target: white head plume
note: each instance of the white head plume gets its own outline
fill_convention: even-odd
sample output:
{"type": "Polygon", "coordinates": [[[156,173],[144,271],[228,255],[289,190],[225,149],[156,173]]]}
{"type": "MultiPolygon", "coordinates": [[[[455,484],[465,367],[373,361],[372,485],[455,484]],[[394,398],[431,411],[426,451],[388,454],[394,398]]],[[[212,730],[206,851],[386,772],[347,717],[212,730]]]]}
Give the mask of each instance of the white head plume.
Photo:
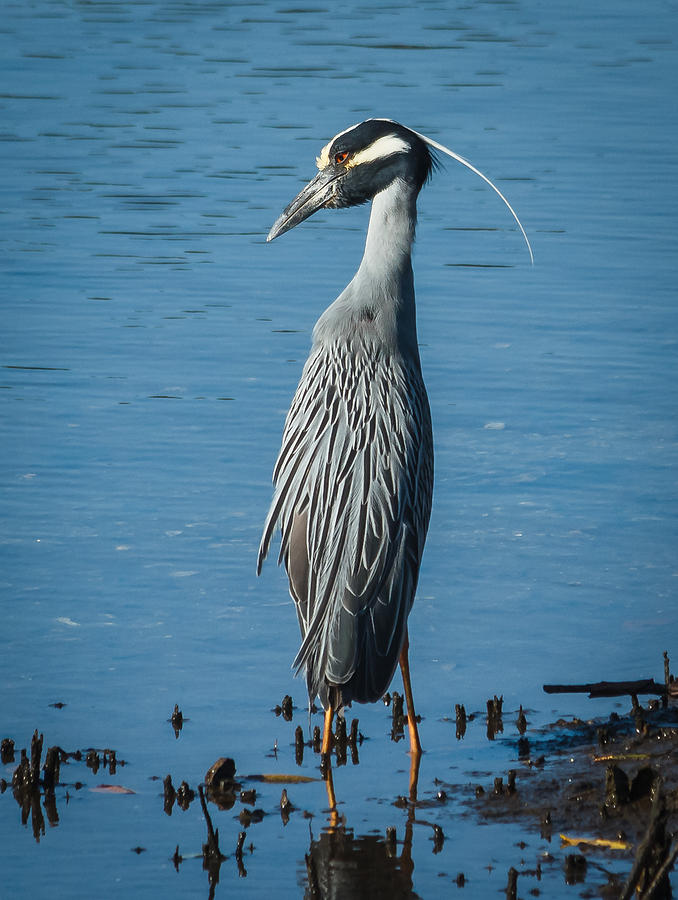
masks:
{"type": "Polygon", "coordinates": [[[470,162],[455,152],[438,142],[410,128],[411,131],[427,144],[437,150],[447,155],[472,171],[487,183],[498,195],[507,207],[517,224],[528,248],[531,264],[534,264],[534,258],[531,246],[526,233],[516,213],[507,199],[504,195],[493,182],[470,162]]]}

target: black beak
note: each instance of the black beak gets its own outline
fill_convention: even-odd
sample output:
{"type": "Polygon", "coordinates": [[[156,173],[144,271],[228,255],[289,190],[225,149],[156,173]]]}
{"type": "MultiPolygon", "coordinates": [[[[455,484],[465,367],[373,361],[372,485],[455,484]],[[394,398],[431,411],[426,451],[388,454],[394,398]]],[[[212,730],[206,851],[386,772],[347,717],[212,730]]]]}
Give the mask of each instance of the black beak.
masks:
{"type": "Polygon", "coordinates": [[[288,205],[272,227],[267,237],[267,241],[271,241],[294,227],[322,208],[326,207],[335,195],[335,183],[340,175],[332,166],[328,166],[316,175],[309,184],[305,186],[293,201],[288,205]]]}

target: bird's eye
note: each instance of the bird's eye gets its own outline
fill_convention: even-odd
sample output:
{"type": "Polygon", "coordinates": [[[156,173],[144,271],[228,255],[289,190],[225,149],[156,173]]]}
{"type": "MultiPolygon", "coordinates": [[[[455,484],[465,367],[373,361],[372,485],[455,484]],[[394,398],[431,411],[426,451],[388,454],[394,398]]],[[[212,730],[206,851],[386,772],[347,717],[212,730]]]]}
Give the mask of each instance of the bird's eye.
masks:
{"type": "Polygon", "coordinates": [[[349,156],[349,151],[342,151],[336,153],[334,157],[335,164],[340,165],[346,162],[349,156]]]}

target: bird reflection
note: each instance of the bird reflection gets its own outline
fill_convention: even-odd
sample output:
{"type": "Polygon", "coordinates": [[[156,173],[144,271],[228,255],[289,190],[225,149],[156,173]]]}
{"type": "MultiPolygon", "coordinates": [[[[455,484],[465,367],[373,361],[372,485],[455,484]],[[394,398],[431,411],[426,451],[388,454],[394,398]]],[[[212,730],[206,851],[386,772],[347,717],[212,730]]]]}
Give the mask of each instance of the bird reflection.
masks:
{"type": "Polygon", "coordinates": [[[413,890],[412,878],[413,864],[411,858],[412,832],[412,822],[408,821],[401,854],[397,855],[396,841],[393,833],[386,839],[376,835],[354,836],[352,829],[344,827],[331,828],[323,832],[317,840],[312,840],[306,857],[307,885],[304,897],[308,900],[331,900],[329,898],[359,900],[363,898],[397,900],[419,897],[413,890]]]}

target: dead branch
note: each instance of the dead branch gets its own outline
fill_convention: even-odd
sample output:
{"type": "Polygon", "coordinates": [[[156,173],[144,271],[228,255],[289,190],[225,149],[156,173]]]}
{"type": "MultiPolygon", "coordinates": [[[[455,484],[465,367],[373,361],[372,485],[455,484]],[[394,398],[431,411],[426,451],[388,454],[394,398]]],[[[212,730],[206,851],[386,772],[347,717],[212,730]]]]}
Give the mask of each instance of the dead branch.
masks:
{"type": "Polygon", "coordinates": [[[592,683],[563,685],[559,684],[549,684],[543,685],[543,690],[547,693],[588,693],[590,698],[601,697],[611,697],[628,695],[651,694],[662,696],[672,693],[666,685],[649,678],[644,679],[625,681],[603,681],[592,683]]]}

